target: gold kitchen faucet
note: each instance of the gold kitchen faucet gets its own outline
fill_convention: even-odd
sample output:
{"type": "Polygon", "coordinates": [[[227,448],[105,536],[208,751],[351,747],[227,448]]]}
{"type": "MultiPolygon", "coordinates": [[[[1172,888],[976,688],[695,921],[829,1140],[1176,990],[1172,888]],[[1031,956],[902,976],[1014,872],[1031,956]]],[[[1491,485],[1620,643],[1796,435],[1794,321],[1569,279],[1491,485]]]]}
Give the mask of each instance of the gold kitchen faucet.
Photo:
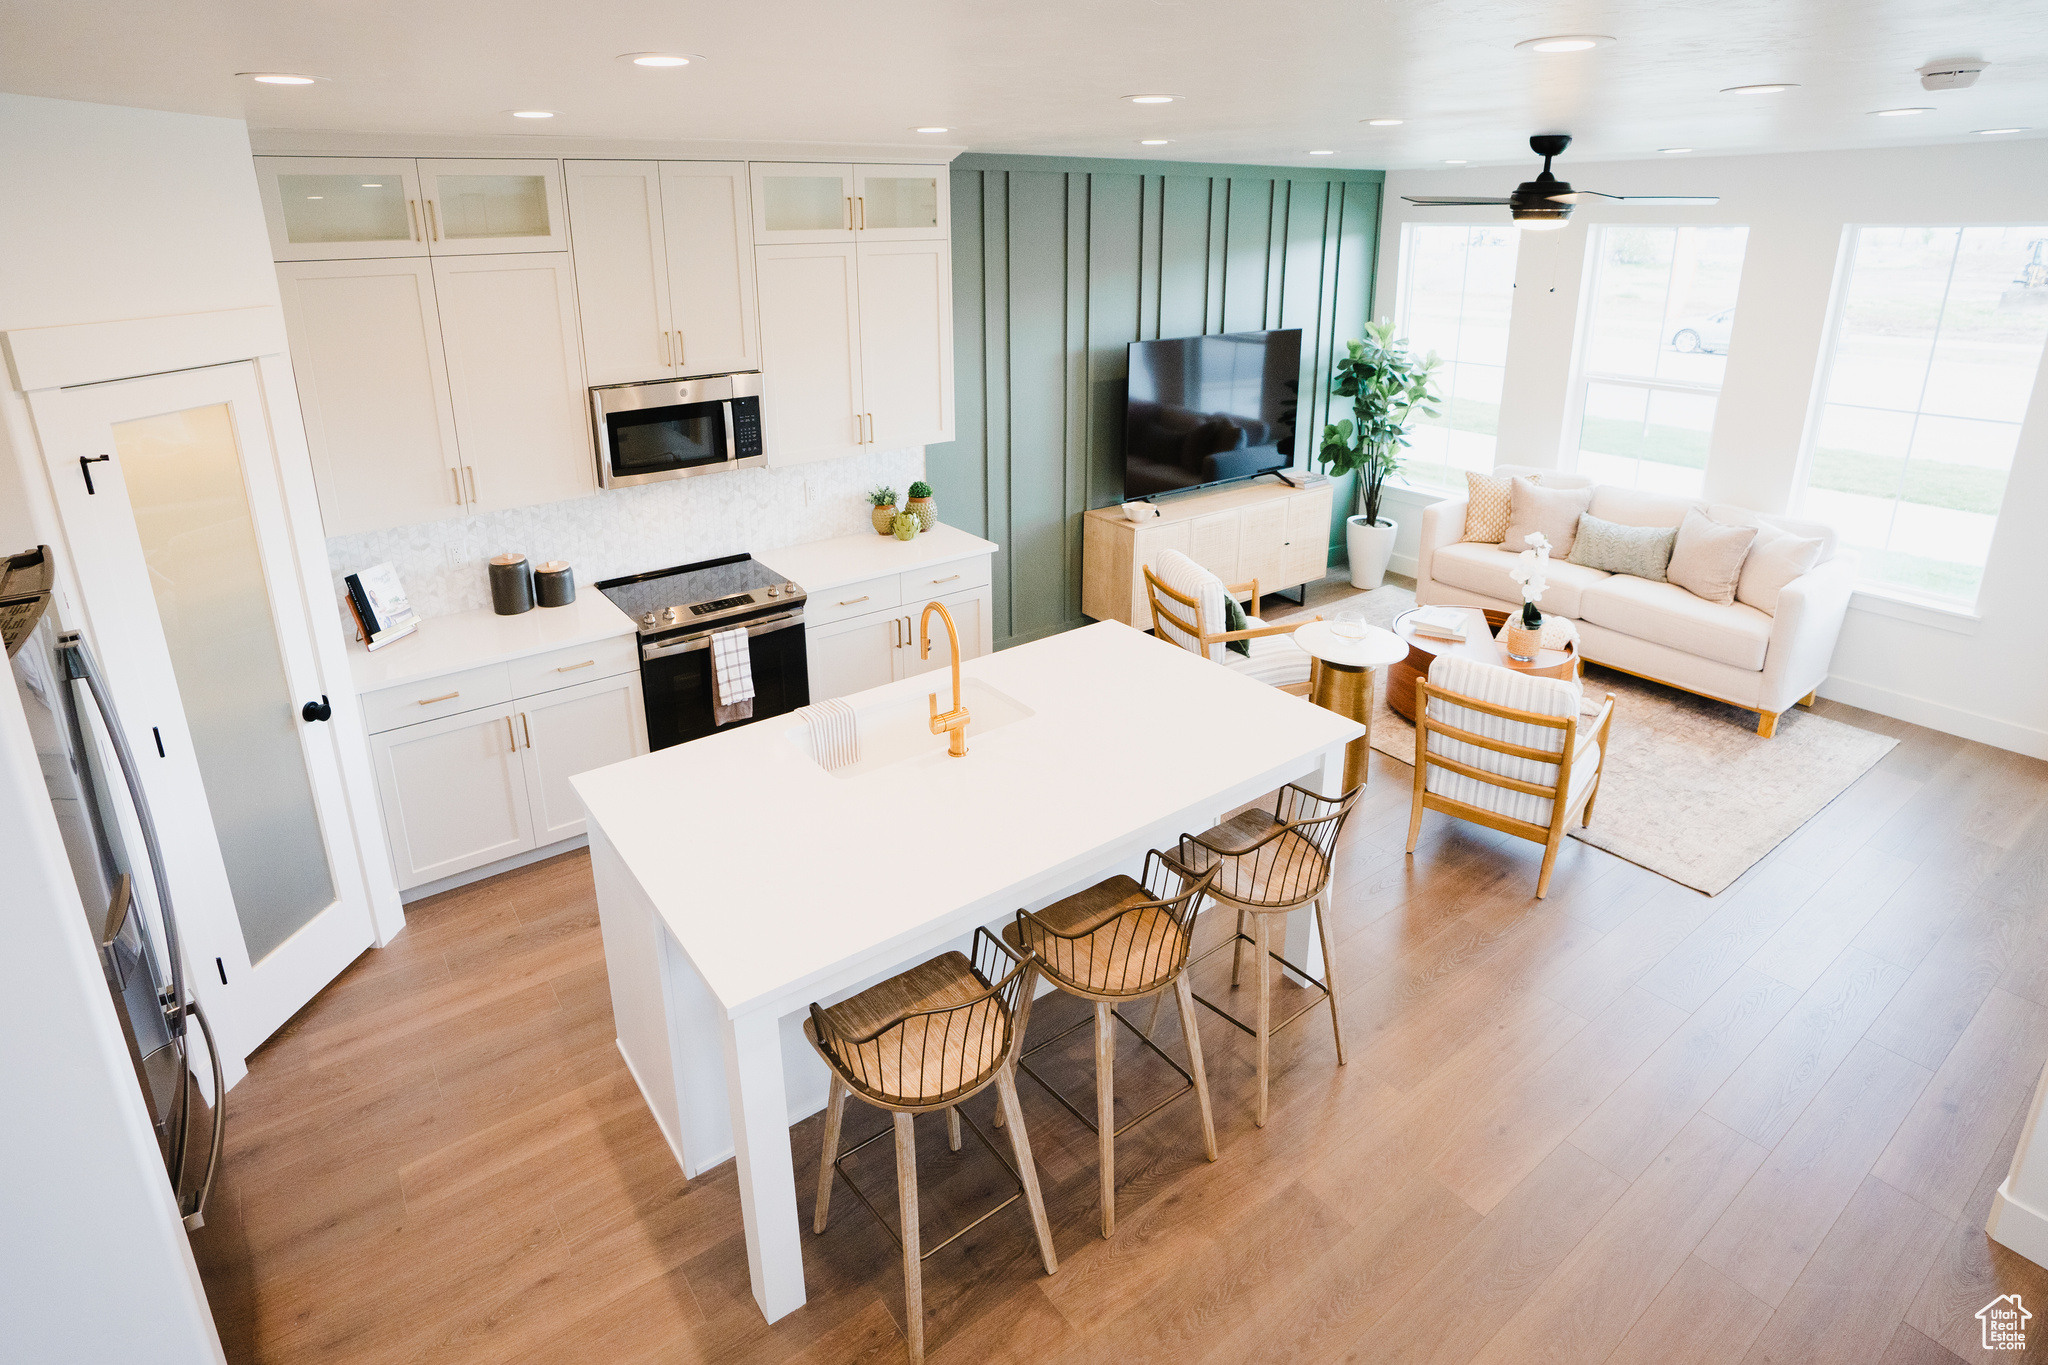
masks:
{"type": "Polygon", "coordinates": [[[936,735],[950,732],[949,756],[960,757],[968,754],[963,732],[972,718],[963,704],[960,651],[957,625],[946,607],[938,601],[931,601],[924,609],[920,622],[920,659],[928,661],[931,647],[929,630],[932,614],[936,611],[944,620],[947,628],[951,653],[952,709],[943,714],[938,711],[936,692],[929,694],[931,732],[936,735]]]}

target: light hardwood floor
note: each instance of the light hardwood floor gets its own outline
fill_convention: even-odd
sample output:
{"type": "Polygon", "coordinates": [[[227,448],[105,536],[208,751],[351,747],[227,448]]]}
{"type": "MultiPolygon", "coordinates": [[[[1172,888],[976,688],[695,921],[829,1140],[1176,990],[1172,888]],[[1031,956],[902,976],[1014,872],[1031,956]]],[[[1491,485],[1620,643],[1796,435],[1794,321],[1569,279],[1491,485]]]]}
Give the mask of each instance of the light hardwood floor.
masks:
{"type": "MultiPolygon", "coordinates": [[[[1196,1108],[1184,1100],[1118,1141],[1118,1234],[1098,1237],[1094,1138],[1028,1079],[1020,1084],[1062,1266],[1045,1277],[1022,1207],[991,1220],[925,1264],[926,1341],[933,1362],[1604,1362],[1608,1365],[1948,1365],[1981,1357],[1975,1310],[2007,1291],[2048,1315],[2048,1276],[1981,1233],[2048,1045],[2048,765],[1824,702],[1821,711],[1901,738],[1888,758],[1733,887],[1712,900],[1569,839],[1548,901],[1532,899],[1540,847],[1431,815],[1415,858],[1404,858],[1409,770],[1375,753],[1369,795],[1344,836],[1334,905],[1350,1064],[1338,1069],[1320,1012],[1276,1040],[1271,1126],[1255,1129],[1251,1041],[1204,1015],[1221,1159],[1205,1162],[1196,1108]]],[[[903,1289],[894,1246],[855,1200],[838,1197],[827,1234],[806,1238],[808,1306],[770,1327],[752,1303],[731,1166],[685,1183],[616,1054],[587,857],[576,853],[416,905],[394,946],[370,952],[261,1050],[231,1101],[224,1183],[197,1247],[230,1359],[237,1362],[859,1362],[902,1360],[903,1289]]],[[[952,1155],[936,1115],[918,1125],[927,1240],[1008,1187],[977,1142],[952,1155]]],[[[1137,1112],[1176,1077],[1126,1038],[1118,1062],[1119,1112],[1137,1112]]],[[[1092,1052],[1085,1029],[1043,1056],[1071,1096],[1091,1094],[1092,1052]]],[[[891,1148],[878,1142],[857,1166],[879,1207],[893,1209],[891,1148]]],[[[792,1130],[799,1187],[814,1179],[822,1122],[792,1130]]],[[[1047,996],[1032,1015],[1034,1037],[1079,1019],[1076,1002],[1047,996]]],[[[855,1101],[845,1123],[849,1146],[888,1121],[855,1101]]],[[[1199,989],[1230,994],[1222,957],[1199,989]]],[[[1180,1048],[1171,1009],[1160,1040],[1180,1048]]]]}

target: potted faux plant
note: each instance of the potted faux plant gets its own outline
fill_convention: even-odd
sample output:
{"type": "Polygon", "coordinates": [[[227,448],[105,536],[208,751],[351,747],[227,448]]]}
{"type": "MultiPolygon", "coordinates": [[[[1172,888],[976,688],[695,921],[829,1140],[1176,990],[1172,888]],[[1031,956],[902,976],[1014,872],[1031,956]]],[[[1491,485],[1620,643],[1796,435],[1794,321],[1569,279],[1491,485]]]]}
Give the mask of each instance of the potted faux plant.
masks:
{"type": "Polygon", "coordinates": [[[1422,358],[1409,352],[1406,341],[1394,339],[1392,322],[1367,323],[1365,338],[1348,342],[1347,353],[1336,361],[1332,393],[1352,400],[1352,417],[1325,427],[1320,456],[1333,475],[1355,473],[1356,514],[1347,517],[1347,545],[1352,586],[1366,590],[1381,587],[1398,529],[1397,523],[1380,515],[1384,480],[1400,468],[1400,451],[1409,444],[1406,433],[1414,415],[1438,416],[1431,377],[1441,361],[1433,352],[1422,358]]]}
{"type": "Polygon", "coordinates": [[[893,532],[893,523],[898,511],[896,490],[882,485],[870,491],[866,496],[872,505],[871,521],[878,534],[889,537],[893,532]]]}
{"type": "Polygon", "coordinates": [[[1508,570],[1509,577],[1520,584],[1524,603],[1519,613],[1509,616],[1503,626],[1501,638],[1510,660],[1519,663],[1533,663],[1541,648],[1544,620],[1538,605],[1547,588],[1547,567],[1551,545],[1541,531],[1529,533],[1524,539],[1529,548],[1520,554],[1517,564],[1508,570]]]}
{"type": "Polygon", "coordinates": [[[916,516],[921,531],[929,531],[937,523],[937,514],[932,498],[933,490],[927,482],[919,479],[910,485],[905,510],[916,516]]]}

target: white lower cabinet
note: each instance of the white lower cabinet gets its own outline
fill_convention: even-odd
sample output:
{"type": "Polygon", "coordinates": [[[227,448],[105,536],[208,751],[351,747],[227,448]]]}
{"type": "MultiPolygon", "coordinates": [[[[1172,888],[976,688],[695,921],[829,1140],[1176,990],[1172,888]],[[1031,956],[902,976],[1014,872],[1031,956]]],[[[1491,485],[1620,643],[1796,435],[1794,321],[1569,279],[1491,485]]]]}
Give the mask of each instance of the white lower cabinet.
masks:
{"type": "MultiPolygon", "coordinates": [[[[814,701],[846,696],[907,677],[950,667],[950,651],[943,622],[934,619],[930,659],[919,658],[919,630],[925,605],[934,599],[946,606],[960,632],[960,651],[963,661],[992,651],[993,595],[986,556],[905,574],[896,598],[902,605],[806,627],[806,645],[810,690],[814,701]],[[944,595],[929,591],[932,580],[968,584],[944,595]]],[[[821,599],[834,596],[829,589],[818,594],[821,599]]]]}
{"type": "MultiPolygon", "coordinates": [[[[379,730],[369,737],[385,824],[400,890],[416,887],[584,833],[583,809],[568,781],[577,774],[648,751],[639,675],[635,670],[546,691],[536,691],[463,712],[379,730]]],[[[466,681],[494,671],[508,673],[507,690],[521,674],[516,663],[465,672],[466,681]]],[[[366,715],[395,714],[397,707],[376,707],[374,692],[365,697],[366,715]]],[[[430,679],[392,692],[430,692],[438,683],[430,679]]]]}
{"type": "Polygon", "coordinates": [[[807,628],[805,641],[810,694],[816,702],[867,690],[895,680],[901,649],[903,614],[885,612],[807,628]]]}

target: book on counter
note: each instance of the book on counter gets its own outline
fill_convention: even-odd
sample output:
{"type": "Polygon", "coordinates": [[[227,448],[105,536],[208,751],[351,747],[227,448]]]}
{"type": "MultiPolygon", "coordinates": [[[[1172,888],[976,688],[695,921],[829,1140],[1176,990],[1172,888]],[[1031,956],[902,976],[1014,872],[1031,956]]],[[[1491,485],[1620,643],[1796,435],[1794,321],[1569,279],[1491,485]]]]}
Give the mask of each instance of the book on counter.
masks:
{"type": "Polygon", "coordinates": [[[1419,635],[1456,642],[1464,642],[1467,638],[1468,613],[1463,609],[1446,607],[1419,607],[1409,616],[1408,623],[1412,632],[1419,635]]]}
{"type": "Polygon", "coordinates": [[[373,651],[414,632],[420,619],[411,607],[393,566],[387,561],[345,577],[346,600],[358,627],[358,638],[364,641],[368,650],[373,651]]]}

